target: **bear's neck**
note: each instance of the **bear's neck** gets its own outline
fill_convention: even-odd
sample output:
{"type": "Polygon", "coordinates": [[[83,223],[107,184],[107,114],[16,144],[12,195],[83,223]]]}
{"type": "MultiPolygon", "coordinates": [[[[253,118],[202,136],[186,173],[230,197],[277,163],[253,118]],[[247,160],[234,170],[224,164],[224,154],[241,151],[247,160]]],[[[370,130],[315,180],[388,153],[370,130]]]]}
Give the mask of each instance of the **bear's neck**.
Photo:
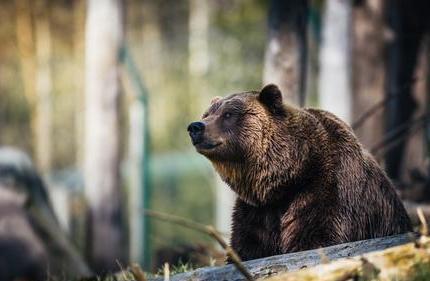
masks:
{"type": "MultiPolygon", "coordinates": [[[[251,154],[250,158],[243,162],[213,161],[213,165],[221,177],[239,197],[242,201],[255,206],[259,206],[271,203],[277,200],[283,200],[287,197],[292,195],[299,189],[309,185],[312,181],[323,173],[326,173],[324,162],[329,159],[324,159],[323,152],[318,151],[318,147],[324,146],[321,142],[325,140],[320,133],[318,139],[306,138],[305,134],[301,131],[303,127],[310,128],[305,123],[310,122],[305,115],[303,120],[286,120],[285,124],[295,124],[294,128],[287,125],[276,128],[264,141],[266,149],[264,149],[258,153],[251,154]]],[[[314,124],[316,129],[315,134],[318,130],[318,124],[314,124]]]]}

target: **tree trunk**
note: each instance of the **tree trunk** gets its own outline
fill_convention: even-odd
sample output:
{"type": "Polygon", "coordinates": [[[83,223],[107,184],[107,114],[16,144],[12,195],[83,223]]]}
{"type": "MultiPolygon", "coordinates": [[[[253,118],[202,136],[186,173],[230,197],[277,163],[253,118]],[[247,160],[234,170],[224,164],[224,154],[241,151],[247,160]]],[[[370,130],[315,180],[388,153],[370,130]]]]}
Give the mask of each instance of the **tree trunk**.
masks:
{"type": "MultiPolygon", "coordinates": [[[[415,125],[419,128],[416,131],[413,127],[409,135],[409,136],[405,142],[403,165],[400,176],[401,181],[408,191],[418,191],[416,195],[421,194],[420,198],[416,198],[416,202],[430,202],[430,175],[428,169],[430,165],[428,165],[429,157],[427,154],[426,141],[425,119],[423,123],[415,125]]],[[[428,44],[429,41],[423,40],[420,45],[421,46],[418,52],[418,59],[414,75],[416,80],[412,88],[412,95],[417,105],[412,117],[414,120],[427,113],[429,113],[427,99],[426,76],[430,69],[426,57],[429,51],[428,44]]],[[[406,198],[410,200],[411,198],[406,198]]]]}
{"type": "Polygon", "coordinates": [[[86,28],[86,81],[85,90],[86,94],[85,131],[85,153],[84,168],[86,197],[89,205],[88,223],[88,257],[93,268],[98,272],[110,271],[118,268],[118,262],[126,265],[126,234],[124,230],[125,223],[122,211],[122,193],[120,187],[119,173],[120,153],[119,124],[119,99],[120,95],[119,80],[119,49],[123,40],[123,24],[122,20],[123,4],[121,0],[90,0],[88,4],[86,28]]]}
{"type": "Polygon", "coordinates": [[[34,118],[35,146],[35,157],[39,170],[45,173],[51,170],[52,154],[52,144],[51,140],[52,124],[52,103],[51,99],[52,91],[52,82],[50,61],[51,59],[51,37],[49,17],[49,11],[47,1],[35,1],[35,8],[36,12],[35,19],[36,57],[36,94],[34,118]]]}
{"type": "Polygon", "coordinates": [[[83,65],[84,44],[85,14],[85,8],[86,0],[77,0],[73,2],[73,12],[74,36],[73,45],[74,67],[74,77],[75,115],[75,131],[76,159],[75,161],[78,168],[82,169],[84,160],[84,130],[83,126],[84,122],[84,82],[84,74],[82,73],[83,65]]]}
{"type": "MultiPolygon", "coordinates": [[[[428,0],[411,1],[393,0],[387,2],[387,21],[390,28],[394,33],[393,39],[388,46],[387,61],[387,86],[386,95],[389,100],[387,104],[387,111],[385,131],[389,134],[394,131],[403,124],[410,121],[418,105],[412,94],[414,79],[414,73],[420,45],[422,41],[425,29],[425,25],[428,20],[428,0]]],[[[389,176],[395,180],[401,181],[401,170],[405,168],[404,160],[406,140],[402,140],[391,148],[385,158],[386,169],[389,176]]],[[[407,133],[405,129],[392,135],[391,141],[407,133]]]]}
{"type": "Polygon", "coordinates": [[[350,36],[351,32],[350,28],[351,18],[351,0],[327,0],[324,14],[322,40],[320,55],[320,72],[319,87],[320,107],[329,111],[335,114],[347,123],[351,123],[351,101],[350,68],[350,36]]]}
{"type": "Polygon", "coordinates": [[[278,85],[287,101],[294,104],[304,105],[305,99],[306,65],[307,67],[307,32],[308,0],[294,0],[290,1],[272,0],[270,6],[268,26],[269,26],[269,36],[265,56],[263,79],[264,84],[273,83],[278,85]]]}
{"type": "Polygon", "coordinates": [[[190,0],[189,30],[189,41],[188,39],[189,47],[189,69],[190,75],[195,76],[201,76],[206,74],[208,70],[209,66],[209,51],[208,40],[209,18],[209,4],[207,0],[190,0]]]}
{"type": "Polygon", "coordinates": [[[352,52],[353,74],[352,78],[353,92],[353,103],[354,105],[352,115],[354,131],[364,146],[369,149],[383,138],[383,121],[384,105],[377,106],[384,98],[385,60],[383,59],[384,55],[385,40],[384,35],[385,26],[384,19],[384,0],[377,0],[375,1],[367,0],[353,9],[353,43],[352,52]],[[374,113],[367,115],[373,107],[375,109],[374,113]]]}
{"type": "Polygon", "coordinates": [[[32,21],[31,6],[29,0],[15,0],[16,18],[16,36],[21,66],[21,71],[24,93],[31,108],[33,109],[35,98],[35,74],[34,51],[34,45],[32,21]]]}
{"type": "Polygon", "coordinates": [[[144,188],[149,188],[144,186],[144,182],[143,177],[148,176],[144,174],[143,169],[145,153],[144,149],[145,135],[145,109],[142,103],[136,97],[129,107],[129,171],[129,191],[130,195],[128,200],[130,221],[129,225],[130,233],[129,244],[130,248],[130,257],[131,261],[140,263],[143,259],[143,256],[145,249],[144,241],[147,240],[145,236],[149,234],[144,230],[144,220],[146,219],[142,214],[142,210],[147,207],[143,203],[144,193],[144,188]]]}
{"type": "MultiPolygon", "coordinates": [[[[189,82],[188,80],[189,86],[190,99],[194,101],[197,106],[194,107],[194,110],[207,106],[206,102],[209,98],[207,88],[207,73],[209,69],[209,32],[210,10],[209,1],[205,0],[189,0],[189,12],[188,29],[189,33],[188,42],[188,50],[189,54],[188,61],[188,69],[190,77],[189,82]]],[[[198,114],[198,112],[193,112],[194,114],[198,114]]]]}

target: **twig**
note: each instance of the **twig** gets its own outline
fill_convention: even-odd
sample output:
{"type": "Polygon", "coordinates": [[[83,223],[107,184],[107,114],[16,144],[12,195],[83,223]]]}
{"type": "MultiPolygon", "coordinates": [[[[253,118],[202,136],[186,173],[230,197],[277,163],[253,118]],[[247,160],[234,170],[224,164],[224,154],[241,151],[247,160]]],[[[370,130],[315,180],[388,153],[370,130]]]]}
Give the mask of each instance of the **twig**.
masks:
{"type": "Polygon", "coordinates": [[[423,208],[418,207],[417,210],[417,214],[421,224],[421,229],[420,231],[421,235],[426,236],[428,236],[429,232],[428,229],[428,225],[422,209],[423,208]]]}
{"type": "Polygon", "coordinates": [[[389,101],[395,97],[397,97],[397,95],[389,95],[382,100],[372,106],[357,119],[351,126],[353,130],[355,130],[359,128],[363,125],[365,121],[378,111],[379,109],[384,107],[387,103],[389,101]]]}
{"type": "Polygon", "coordinates": [[[397,127],[386,134],[384,138],[370,149],[371,153],[375,153],[382,148],[386,146],[391,142],[395,140],[394,138],[399,134],[402,134],[410,130],[414,125],[419,124],[419,123],[424,121],[426,117],[430,114],[426,112],[417,118],[407,122],[405,122],[397,127]]]}
{"type": "Polygon", "coordinates": [[[163,271],[164,275],[164,281],[169,281],[170,279],[170,274],[169,263],[165,262],[167,263],[164,263],[163,271]]]}
{"type": "Polygon", "coordinates": [[[397,138],[396,138],[392,141],[381,147],[377,150],[371,150],[372,154],[376,157],[378,158],[383,156],[387,153],[394,147],[403,141],[407,139],[415,134],[420,131],[421,127],[417,126],[417,127],[411,129],[405,132],[397,138]]]}
{"type": "Polygon", "coordinates": [[[133,263],[130,268],[130,270],[132,274],[136,280],[137,281],[147,281],[146,276],[145,278],[145,273],[144,273],[139,265],[135,263],[133,263]]]}
{"type": "Polygon", "coordinates": [[[320,249],[317,249],[320,256],[321,264],[326,264],[330,262],[330,260],[324,252],[323,248],[318,248],[320,249]]]}
{"type": "MultiPolygon", "coordinates": [[[[388,95],[383,99],[372,106],[359,117],[351,126],[353,130],[355,130],[361,127],[367,119],[368,119],[380,109],[386,106],[387,103],[393,99],[397,99],[397,98],[401,97],[401,94],[397,93],[396,94],[392,93],[388,95]]],[[[412,78],[412,79],[409,83],[405,83],[397,92],[403,91],[404,90],[409,86],[419,80],[422,80],[419,78],[412,78]]]]}
{"type": "Polygon", "coordinates": [[[127,274],[126,276],[126,272],[123,268],[119,260],[117,258],[115,261],[120,269],[120,273],[122,274],[123,278],[123,279],[127,281],[128,279],[127,274]]]}
{"type": "Polygon", "coordinates": [[[144,210],[144,215],[152,217],[164,221],[173,223],[201,232],[205,233],[215,239],[226,252],[227,256],[230,258],[234,265],[248,281],[253,281],[254,279],[251,274],[243,264],[240,258],[237,254],[225,241],[222,236],[213,226],[200,224],[184,218],[168,214],[150,210],[144,210]]]}

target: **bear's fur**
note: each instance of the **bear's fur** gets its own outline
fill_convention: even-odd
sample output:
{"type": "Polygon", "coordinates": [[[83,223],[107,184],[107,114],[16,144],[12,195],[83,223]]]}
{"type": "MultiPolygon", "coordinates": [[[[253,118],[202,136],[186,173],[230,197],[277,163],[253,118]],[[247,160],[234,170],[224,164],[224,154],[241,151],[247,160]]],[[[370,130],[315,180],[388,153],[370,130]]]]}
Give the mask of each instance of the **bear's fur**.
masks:
{"type": "Polygon", "coordinates": [[[317,248],[347,242],[391,235],[411,231],[410,220],[390,181],[373,158],[360,144],[349,126],[331,113],[317,109],[301,109],[282,103],[282,95],[277,86],[269,84],[259,92],[245,92],[214,100],[200,123],[203,129],[189,129],[196,150],[210,160],[221,177],[238,196],[234,208],[231,245],[243,260],[247,260],[280,254],[317,248]]]}

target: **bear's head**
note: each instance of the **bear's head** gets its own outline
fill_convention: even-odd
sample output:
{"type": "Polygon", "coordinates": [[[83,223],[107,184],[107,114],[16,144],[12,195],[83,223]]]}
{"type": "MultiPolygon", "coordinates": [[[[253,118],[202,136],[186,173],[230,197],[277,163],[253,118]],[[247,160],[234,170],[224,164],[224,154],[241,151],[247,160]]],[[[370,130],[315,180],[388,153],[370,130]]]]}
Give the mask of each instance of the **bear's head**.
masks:
{"type": "Polygon", "coordinates": [[[303,110],[284,104],[282,100],[282,93],[276,85],[271,84],[266,86],[260,91],[237,93],[224,98],[218,97],[212,100],[210,107],[203,115],[200,121],[191,123],[188,127],[188,131],[195,149],[210,160],[221,177],[237,194],[244,201],[255,206],[262,205],[275,200],[281,189],[286,189],[299,176],[306,161],[309,149],[306,134],[302,133],[301,121],[303,117],[303,110]]]}

